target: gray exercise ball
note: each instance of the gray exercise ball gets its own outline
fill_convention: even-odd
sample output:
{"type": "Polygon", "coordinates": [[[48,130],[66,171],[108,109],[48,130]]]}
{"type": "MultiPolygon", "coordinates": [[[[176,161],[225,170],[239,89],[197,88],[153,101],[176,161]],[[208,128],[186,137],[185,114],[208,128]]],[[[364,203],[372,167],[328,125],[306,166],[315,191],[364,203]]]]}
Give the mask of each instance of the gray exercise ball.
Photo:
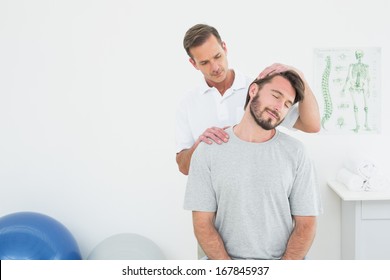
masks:
{"type": "Polygon", "coordinates": [[[122,233],[111,236],[107,238],[101,242],[94,248],[90,254],[87,259],[92,260],[163,260],[165,259],[164,255],[161,250],[154,242],[147,238],[137,234],[131,233],[122,233]]]}

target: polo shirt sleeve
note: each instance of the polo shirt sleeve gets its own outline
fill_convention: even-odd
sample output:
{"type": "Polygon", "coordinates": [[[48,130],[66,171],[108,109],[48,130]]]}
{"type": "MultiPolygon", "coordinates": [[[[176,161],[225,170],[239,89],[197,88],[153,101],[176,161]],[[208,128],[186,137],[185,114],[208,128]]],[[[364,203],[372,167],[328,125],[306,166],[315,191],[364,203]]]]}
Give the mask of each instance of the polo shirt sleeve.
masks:
{"type": "Polygon", "coordinates": [[[294,104],[288,113],[283,121],[280,125],[292,130],[296,130],[294,127],[295,124],[298,119],[299,115],[298,104],[299,103],[294,104]]]}
{"type": "Polygon", "coordinates": [[[175,136],[176,146],[176,153],[178,153],[183,150],[191,148],[195,141],[192,134],[188,118],[188,112],[186,104],[184,100],[182,100],[176,112],[175,136]]]}
{"type": "Polygon", "coordinates": [[[299,152],[300,153],[298,162],[297,167],[296,175],[293,184],[291,192],[289,198],[291,211],[292,215],[301,216],[319,216],[322,212],[322,206],[320,196],[319,187],[314,166],[311,160],[303,147],[299,152]]]}
{"type": "Polygon", "coordinates": [[[208,154],[206,149],[207,144],[201,142],[193,154],[191,160],[189,173],[187,183],[184,202],[184,209],[189,210],[195,211],[212,212],[216,212],[217,208],[217,203],[216,196],[215,192],[213,188],[210,169],[210,164],[207,159],[208,154]]]}

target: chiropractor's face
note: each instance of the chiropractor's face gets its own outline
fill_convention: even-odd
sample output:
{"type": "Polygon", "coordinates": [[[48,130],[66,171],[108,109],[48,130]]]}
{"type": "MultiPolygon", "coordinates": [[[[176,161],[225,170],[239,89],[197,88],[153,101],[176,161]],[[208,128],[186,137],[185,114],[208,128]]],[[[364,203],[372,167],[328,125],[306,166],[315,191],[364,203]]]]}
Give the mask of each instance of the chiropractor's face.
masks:
{"type": "Polygon", "coordinates": [[[255,122],[264,129],[270,130],[278,126],[283,120],[293,104],[295,97],[295,91],[288,80],[280,76],[275,76],[270,82],[265,84],[260,90],[258,84],[252,84],[250,89],[252,97],[251,101],[249,105],[250,112],[255,122]]]}
{"type": "Polygon", "coordinates": [[[196,69],[201,71],[207,81],[210,81],[214,83],[219,83],[223,82],[226,78],[228,72],[227,51],[225,43],[220,44],[216,38],[212,35],[201,45],[197,47],[191,48],[190,53],[191,51],[192,58],[189,59],[191,63],[196,69]]]}

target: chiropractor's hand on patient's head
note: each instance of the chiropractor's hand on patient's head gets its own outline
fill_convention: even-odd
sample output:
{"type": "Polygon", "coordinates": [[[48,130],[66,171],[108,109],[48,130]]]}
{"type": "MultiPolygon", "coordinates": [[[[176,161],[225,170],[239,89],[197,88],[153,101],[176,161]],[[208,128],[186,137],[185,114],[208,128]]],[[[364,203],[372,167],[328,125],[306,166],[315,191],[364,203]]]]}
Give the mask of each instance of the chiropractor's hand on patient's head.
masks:
{"type": "Polygon", "coordinates": [[[299,74],[299,75],[302,79],[302,74],[300,71],[293,67],[288,65],[286,65],[279,63],[275,63],[267,67],[258,75],[257,79],[260,79],[265,77],[271,74],[283,72],[290,70],[294,71],[299,74]]]}

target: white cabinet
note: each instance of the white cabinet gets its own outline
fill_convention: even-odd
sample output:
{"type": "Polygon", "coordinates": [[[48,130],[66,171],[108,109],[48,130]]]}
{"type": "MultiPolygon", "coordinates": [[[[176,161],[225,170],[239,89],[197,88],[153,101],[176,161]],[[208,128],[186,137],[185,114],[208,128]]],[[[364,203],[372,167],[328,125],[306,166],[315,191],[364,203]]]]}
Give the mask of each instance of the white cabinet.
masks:
{"type": "Polygon", "coordinates": [[[350,191],[342,184],[335,181],[329,181],[328,185],[340,196],[342,205],[341,212],[341,258],[344,259],[378,260],[383,259],[390,260],[390,191],[386,192],[354,192],[350,191]]]}

